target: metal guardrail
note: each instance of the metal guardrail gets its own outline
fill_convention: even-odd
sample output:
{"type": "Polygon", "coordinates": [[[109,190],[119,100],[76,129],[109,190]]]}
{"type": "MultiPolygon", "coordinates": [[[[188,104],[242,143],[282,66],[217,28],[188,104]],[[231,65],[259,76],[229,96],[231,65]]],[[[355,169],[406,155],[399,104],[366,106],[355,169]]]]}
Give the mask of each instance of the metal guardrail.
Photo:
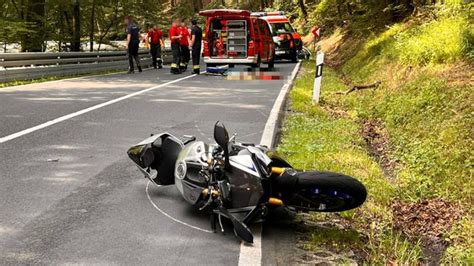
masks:
{"type": "MultiPolygon", "coordinates": [[[[128,67],[128,58],[125,51],[117,51],[115,52],[70,52],[48,53],[8,53],[0,54],[0,82],[28,80],[56,76],[63,76],[94,73],[112,70],[126,70],[128,67]]],[[[148,50],[140,50],[139,54],[141,58],[142,66],[146,68],[150,66],[152,62],[148,50]]],[[[165,49],[161,52],[164,63],[170,63],[172,59],[170,49],[165,49]]]]}

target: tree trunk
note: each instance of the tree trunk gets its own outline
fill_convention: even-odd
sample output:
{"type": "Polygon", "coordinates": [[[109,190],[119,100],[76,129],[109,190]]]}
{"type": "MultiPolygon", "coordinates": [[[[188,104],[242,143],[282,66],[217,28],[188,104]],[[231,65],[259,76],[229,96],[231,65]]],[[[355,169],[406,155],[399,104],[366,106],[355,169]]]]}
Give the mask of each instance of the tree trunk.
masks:
{"type": "Polygon", "coordinates": [[[72,51],[80,51],[81,49],[81,20],[80,15],[81,17],[80,8],[80,4],[79,0],[73,0],[73,34],[72,47],[72,51]]]}
{"type": "Polygon", "coordinates": [[[90,21],[90,31],[89,35],[90,47],[90,52],[93,52],[94,48],[94,33],[95,29],[94,27],[95,25],[94,20],[95,22],[95,17],[96,1],[94,0],[92,0],[91,14],[90,21]]]}
{"type": "Polygon", "coordinates": [[[196,13],[200,11],[203,7],[203,5],[202,0],[194,0],[192,1],[194,10],[195,14],[196,13]]]}
{"type": "Polygon", "coordinates": [[[303,16],[304,21],[306,22],[307,20],[308,15],[304,1],[305,0],[298,0],[298,4],[300,8],[301,12],[303,16]]]}
{"type": "Polygon", "coordinates": [[[22,42],[22,51],[37,52],[42,52],[44,43],[44,27],[45,5],[45,0],[29,0],[27,7],[26,20],[31,30],[31,32],[24,36],[22,42]]]}

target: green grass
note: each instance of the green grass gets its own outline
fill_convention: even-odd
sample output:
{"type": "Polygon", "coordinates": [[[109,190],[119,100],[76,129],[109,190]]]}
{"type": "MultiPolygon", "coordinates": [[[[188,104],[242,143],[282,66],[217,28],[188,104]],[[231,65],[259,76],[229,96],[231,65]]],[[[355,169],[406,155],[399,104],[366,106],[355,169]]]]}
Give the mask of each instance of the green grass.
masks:
{"type": "Polygon", "coordinates": [[[402,234],[393,229],[390,203],[395,200],[406,202],[416,202],[433,198],[441,198],[460,205],[463,210],[464,218],[453,225],[451,231],[442,236],[451,243],[441,261],[448,263],[474,264],[474,226],[472,205],[474,192],[474,116],[474,89],[472,85],[472,28],[465,10],[456,9],[439,11],[437,18],[428,22],[412,21],[393,25],[385,31],[368,39],[359,51],[337,70],[326,68],[324,73],[321,103],[318,107],[311,103],[312,84],[314,75],[312,63],[307,63],[290,95],[292,111],[285,120],[282,141],[278,149],[297,168],[336,171],[356,177],[367,186],[369,193],[368,201],[357,211],[342,213],[342,216],[352,221],[354,229],[369,237],[369,241],[360,243],[360,239],[349,240],[332,232],[315,232],[308,246],[342,244],[348,241],[364,251],[368,263],[384,263],[391,260],[400,263],[415,263],[422,257],[420,243],[405,240],[402,234]],[[390,158],[397,162],[393,180],[385,177],[376,159],[369,155],[361,135],[361,122],[367,120],[382,121],[382,127],[388,138],[386,145],[390,158]],[[333,92],[347,90],[347,86],[339,79],[341,70],[356,84],[366,84],[382,80],[380,88],[355,92],[346,95],[338,95],[333,92]],[[366,224],[374,224],[369,229],[366,224]]]}
{"type": "MultiPolygon", "coordinates": [[[[312,85],[314,74],[312,63],[306,63],[303,72],[298,79],[290,95],[292,112],[288,114],[285,120],[282,140],[278,148],[278,152],[284,155],[296,168],[325,170],[339,172],[353,176],[362,181],[367,187],[369,196],[367,202],[357,211],[350,211],[340,214],[345,218],[353,221],[353,228],[349,230],[341,230],[333,228],[319,228],[311,232],[307,248],[311,249],[321,246],[328,246],[338,249],[360,249],[367,255],[366,262],[381,263],[388,259],[402,263],[413,263],[419,260],[421,252],[418,245],[414,245],[394,234],[390,228],[391,220],[390,203],[395,194],[395,186],[383,176],[382,170],[375,160],[369,156],[365,148],[363,139],[360,135],[360,125],[355,118],[355,114],[347,114],[347,116],[334,116],[326,108],[334,108],[326,103],[331,91],[346,89],[333,70],[326,68],[323,83],[325,90],[322,95],[323,107],[312,104],[312,85]],[[367,225],[372,223],[378,225],[372,229],[366,229],[367,225]],[[364,237],[369,237],[369,241],[365,241],[364,237]],[[365,232],[360,235],[359,231],[365,232]]],[[[314,214],[313,219],[318,219],[318,215],[314,214]]]]}
{"type": "Polygon", "coordinates": [[[467,14],[458,12],[450,15],[443,14],[436,20],[421,25],[405,24],[396,24],[380,35],[369,40],[361,51],[344,65],[342,69],[355,83],[366,83],[379,80],[384,84],[377,92],[366,91],[342,97],[328,97],[328,104],[337,105],[354,113],[359,119],[377,118],[382,120],[389,135],[394,158],[402,163],[397,175],[401,199],[413,201],[434,197],[440,197],[455,201],[459,201],[466,207],[470,207],[473,198],[474,156],[473,149],[474,115],[474,88],[468,80],[472,78],[472,61],[463,68],[453,71],[449,69],[469,60],[469,55],[472,48],[469,44],[467,14]],[[457,72],[465,72],[464,80],[453,85],[446,80],[451,76],[460,74],[457,72]],[[413,63],[411,68],[406,66],[413,63]]]}

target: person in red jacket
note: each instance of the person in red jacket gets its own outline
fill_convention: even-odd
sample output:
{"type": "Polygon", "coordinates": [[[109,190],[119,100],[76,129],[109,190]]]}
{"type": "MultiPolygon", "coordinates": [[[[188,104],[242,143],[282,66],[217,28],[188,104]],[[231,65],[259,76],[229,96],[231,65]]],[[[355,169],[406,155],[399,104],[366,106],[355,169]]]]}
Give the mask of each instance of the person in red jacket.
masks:
{"type": "Polygon", "coordinates": [[[181,22],[180,29],[179,31],[182,37],[180,40],[180,47],[181,51],[180,52],[181,56],[180,65],[180,69],[183,73],[186,69],[190,59],[189,41],[190,35],[189,30],[184,19],[181,22]]]}
{"type": "Polygon", "coordinates": [[[158,27],[155,23],[152,28],[148,33],[146,39],[148,42],[150,46],[150,53],[152,57],[152,63],[154,68],[157,69],[157,67],[161,69],[162,67],[161,50],[163,46],[164,48],[164,43],[162,37],[163,37],[163,33],[158,27]]]}
{"type": "Polygon", "coordinates": [[[181,54],[180,51],[180,41],[182,37],[179,26],[179,19],[173,19],[172,26],[171,25],[169,37],[170,36],[171,45],[173,60],[171,66],[171,73],[174,74],[179,74],[181,73],[179,67],[181,54]]]}

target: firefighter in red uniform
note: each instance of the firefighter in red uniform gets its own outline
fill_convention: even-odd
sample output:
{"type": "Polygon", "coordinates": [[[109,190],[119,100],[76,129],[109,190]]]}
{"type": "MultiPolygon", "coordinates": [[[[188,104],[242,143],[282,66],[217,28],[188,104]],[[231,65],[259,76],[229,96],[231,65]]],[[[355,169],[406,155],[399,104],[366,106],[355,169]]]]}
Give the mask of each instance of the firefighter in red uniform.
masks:
{"type": "Polygon", "coordinates": [[[159,68],[161,69],[162,67],[161,50],[164,45],[163,38],[162,40],[163,34],[161,30],[160,30],[156,24],[152,26],[152,28],[148,33],[146,39],[146,40],[150,45],[150,53],[152,57],[152,62],[153,66],[155,69],[159,68]]]}
{"type": "Polygon", "coordinates": [[[171,45],[173,60],[171,66],[171,73],[174,74],[179,74],[181,73],[179,68],[180,60],[180,40],[182,37],[180,33],[179,26],[179,21],[178,19],[174,19],[172,23],[172,25],[170,29],[170,37],[171,45]]]}
{"type": "Polygon", "coordinates": [[[181,56],[180,63],[180,69],[183,73],[187,68],[187,66],[189,62],[190,58],[189,42],[190,34],[185,22],[184,18],[181,22],[180,31],[179,29],[180,34],[182,37],[180,40],[180,52],[181,56]]]}

